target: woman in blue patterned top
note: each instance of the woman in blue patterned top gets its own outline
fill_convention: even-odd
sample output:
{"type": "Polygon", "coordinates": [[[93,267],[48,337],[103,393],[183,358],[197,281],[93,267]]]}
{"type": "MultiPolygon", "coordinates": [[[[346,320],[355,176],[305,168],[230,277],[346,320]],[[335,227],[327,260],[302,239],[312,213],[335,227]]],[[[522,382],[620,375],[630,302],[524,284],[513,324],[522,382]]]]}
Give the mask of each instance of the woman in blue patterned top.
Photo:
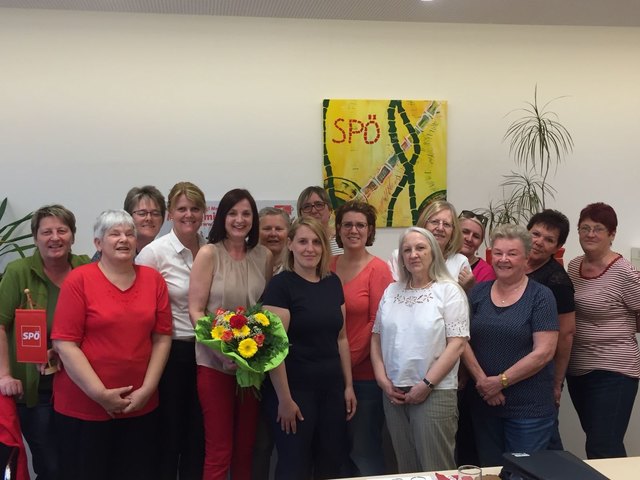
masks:
{"type": "Polygon", "coordinates": [[[462,357],[477,387],[471,396],[472,417],[480,462],[484,466],[501,464],[503,452],[531,452],[546,449],[554,423],[553,368],[552,360],[557,342],[558,321],[554,297],[548,288],[528,278],[525,273],[531,245],[531,236],[523,226],[501,225],[491,233],[492,262],[496,275],[496,281],[479,283],[471,292],[469,298],[471,310],[471,339],[462,357]]]}

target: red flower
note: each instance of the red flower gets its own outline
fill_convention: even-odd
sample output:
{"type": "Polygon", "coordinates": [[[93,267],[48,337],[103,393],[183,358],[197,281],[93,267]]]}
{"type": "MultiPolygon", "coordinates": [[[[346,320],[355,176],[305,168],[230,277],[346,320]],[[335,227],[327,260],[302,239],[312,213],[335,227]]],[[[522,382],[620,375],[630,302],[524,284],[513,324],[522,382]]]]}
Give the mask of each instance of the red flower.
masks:
{"type": "Polygon", "coordinates": [[[245,316],[236,314],[231,317],[229,321],[230,325],[233,329],[239,329],[246,325],[248,321],[248,320],[245,316]]]}
{"type": "Polygon", "coordinates": [[[242,314],[247,311],[246,310],[244,307],[241,306],[237,307],[236,312],[238,314],[242,314]]]}
{"type": "Polygon", "coordinates": [[[263,334],[258,334],[254,336],[253,339],[260,348],[263,344],[265,339],[265,335],[263,334]]]}
{"type": "Polygon", "coordinates": [[[230,330],[225,330],[222,334],[220,338],[224,341],[227,342],[233,339],[233,332],[230,330]]]}
{"type": "Polygon", "coordinates": [[[218,308],[216,312],[216,316],[217,316],[221,315],[225,313],[225,310],[221,308],[218,308]]]}

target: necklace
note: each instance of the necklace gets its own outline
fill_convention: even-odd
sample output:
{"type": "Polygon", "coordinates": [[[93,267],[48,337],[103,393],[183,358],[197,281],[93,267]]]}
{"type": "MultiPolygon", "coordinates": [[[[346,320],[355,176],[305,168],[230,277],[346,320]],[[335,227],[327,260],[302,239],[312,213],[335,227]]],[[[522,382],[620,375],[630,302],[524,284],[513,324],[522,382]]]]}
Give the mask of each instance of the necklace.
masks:
{"type": "Polygon", "coordinates": [[[503,306],[510,298],[510,297],[526,284],[528,277],[525,275],[522,281],[516,286],[506,290],[504,293],[497,291],[500,290],[499,285],[494,284],[496,287],[494,291],[498,300],[499,300],[503,306]]]}
{"type": "Polygon", "coordinates": [[[413,282],[413,278],[409,280],[408,288],[411,290],[413,290],[426,289],[432,285],[433,281],[432,279],[423,286],[421,286],[415,287],[412,282],[413,282]]]}

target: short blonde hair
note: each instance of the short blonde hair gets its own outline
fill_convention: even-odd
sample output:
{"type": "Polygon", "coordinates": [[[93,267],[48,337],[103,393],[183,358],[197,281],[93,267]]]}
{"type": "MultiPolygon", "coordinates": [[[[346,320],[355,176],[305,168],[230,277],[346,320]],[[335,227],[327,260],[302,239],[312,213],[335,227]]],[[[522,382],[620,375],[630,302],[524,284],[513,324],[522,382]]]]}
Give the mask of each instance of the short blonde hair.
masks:
{"type": "Polygon", "coordinates": [[[492,248],[493,248],[495,241],[499,239],[507,239],[511,240],[513,239],[520,240],[523,244],[525,256],[528,256],[532,247],[532,240],[531,235],[527,229],[524,226],[511,224],[503,224],[495,228],[490,235],[490,243],[492,248]]]}
{"type": "MultiPolygon", "coordinates": [[[[288,237],[289,243],[293,241],[298,230],[303,226],[309,228],[320,240],[322,248],[322,253],[321,258],[316,268],[316,272],[321,279],[328,276],[330,272],[329,265],[331,253],[328,237],[321,223],[312,217],[303,216],[296,219],[292,224],[288,233],[288,237]]],[[[288,249],[283,264],[283,269],[289,271],[294,271],[294,258],[292,250],[288,249]]]]}
{"type": "Polygon", "coordinates": [[[168,195],[168,208],[170,212],[174,206],[179,196],[184,194],[186,198],[192,202],[204,212],[206,211],[206,201],[205,196],[201,189],[194,184],[193,183],[184,181],[185,182],[179,182],[174,185],[168,195]]]}

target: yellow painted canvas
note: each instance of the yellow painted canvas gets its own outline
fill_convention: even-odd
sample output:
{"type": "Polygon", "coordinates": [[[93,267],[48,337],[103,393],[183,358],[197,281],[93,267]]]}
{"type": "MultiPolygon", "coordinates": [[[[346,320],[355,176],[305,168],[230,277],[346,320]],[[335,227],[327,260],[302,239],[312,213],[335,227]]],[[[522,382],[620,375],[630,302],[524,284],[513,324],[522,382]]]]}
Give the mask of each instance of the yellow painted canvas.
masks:
{"type": "Polygon", "coordinates": [[[422,207],[435,198],[446,198],[447,110],[447,101],[425,100],[371,100],[325,99],[323,103],[323,122],[324,144],[323,167],[324,183],[334,208],[351,199],[365,200],[378,209],[378,227],[404,227],[415,225],[422,207]]]}

